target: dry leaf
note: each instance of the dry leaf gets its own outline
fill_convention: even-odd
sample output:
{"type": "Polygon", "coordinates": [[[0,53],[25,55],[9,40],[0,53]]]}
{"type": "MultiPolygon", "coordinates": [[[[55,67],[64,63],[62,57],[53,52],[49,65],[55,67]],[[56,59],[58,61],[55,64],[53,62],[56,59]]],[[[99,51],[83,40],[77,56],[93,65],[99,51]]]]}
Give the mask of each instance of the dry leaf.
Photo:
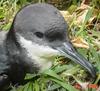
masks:
{"type": "Polygon", "coordinates": [[[75,37],[72,41],[72,42],[75,47],[84,48],[88,49],[89,47],[88,43],[82,38],[80,37],[75,37]]]}
{"type": "Polygon", "coordinates": [[[78,24],[76,25],[84,23],[86,15],[88,11],[89,10],[85,10],[81,12],[78,16],[76,20],[76,24],[78,24]]]}
{"type": "Polygon", "coordinates": [[[78,24],[82,24],[84,21],[88,11],[88,9],[92,8],[91,7],[87,5],[83,4],[81,4],[81,6],[77,8],[76,12],[75,12],[77,16],[76,21],[77,26],[78,24]]]}
{"type": "Polygon", "coordinates": [[[100,48],[100,41],[96,39],[94,39],[96,40],[92,42],[95,44],[100,48]]]}
{"type": "Polygon", "coordinates": [[[89,6],[90,0],[83,0],[82,3],[83,4],[88,4],[89,6]]]}
{"type": "Polygon", "coordinates": [[[68,23],[73,19],[73,16],[67,11],[60,11],[60,12],[64,18],[68,23]]]}
{"type": "Polygon", "coordinates": [[[100,85],[97,90],[95,91],[100,91],[100,85]]]}
{"type": "Polygon", "coordinates": [[[83,83],[81,82],[79,83],[82,88],[83,89],[87,89],[87,88],[89,84],[89,82],[85,82],[83,83]]]}

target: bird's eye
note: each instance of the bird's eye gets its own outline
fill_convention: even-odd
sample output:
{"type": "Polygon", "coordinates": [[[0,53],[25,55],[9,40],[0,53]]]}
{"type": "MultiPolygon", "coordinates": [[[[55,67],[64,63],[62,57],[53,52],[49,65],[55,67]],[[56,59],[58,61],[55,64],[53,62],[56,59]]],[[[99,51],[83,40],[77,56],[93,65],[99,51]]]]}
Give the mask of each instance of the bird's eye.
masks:
{"type": "Polygon", "coordinates": [[[43,38],[43,33],[41,32],[35,32],[34,34],[39,38],[43,38]]]}

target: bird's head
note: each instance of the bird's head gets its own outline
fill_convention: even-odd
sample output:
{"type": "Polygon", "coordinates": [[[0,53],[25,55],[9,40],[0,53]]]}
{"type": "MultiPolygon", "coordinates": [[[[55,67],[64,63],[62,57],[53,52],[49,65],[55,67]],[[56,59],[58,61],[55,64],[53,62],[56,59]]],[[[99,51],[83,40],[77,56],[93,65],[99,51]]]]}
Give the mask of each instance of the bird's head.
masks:
{"type": "Polygon", "coordinates": [[[39,65],[40,69],[44,69],[50,67],[52,63],[53,57],[58,56],[63,56],[67,57],[76,63],[80,64],[82,66],[87,69],[92,76],[95,77],[95,72],[94,68],[90,62],[89,62],[75,50],[73,46],[70,41],[69,36],[68,38],[67,24],[64,19],[60,13],[56,8],[51,5],[45,4],[31,4],[27,6],[26,6],[19,11],[15,17],[14,21],[13,22],[13,30],[16,36],[17,40],[21,46],[22,47],[26,50],[27,54],[27,56],[31,58],[35,64],[39,65]]]}

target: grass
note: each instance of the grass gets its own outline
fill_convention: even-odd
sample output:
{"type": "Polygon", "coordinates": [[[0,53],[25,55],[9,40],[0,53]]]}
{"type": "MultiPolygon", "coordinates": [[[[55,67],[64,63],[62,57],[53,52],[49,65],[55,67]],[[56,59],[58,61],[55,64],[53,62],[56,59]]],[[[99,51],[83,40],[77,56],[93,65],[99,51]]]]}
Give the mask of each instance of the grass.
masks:
{"type": "MultiPolygon", "coordinates": [[[[71,12],[70,9],[68,9],[70,13],[69,16],[72,15],[70,21],[68,17],[67,20],[67,21],[69,25],[69,29],[71,38],[72,39],[79,36],[85,40],[86,40],[89,45],[89,49],[83,48],[77,48],[77,45],[76,47],[79,52],[85,57],[95,66],[97,73],[97,77],[93,83],[92,80],[93,80],[90,76],[85,70],[78,65],[72,62],[68,59],[62,58],[64,57],[59,57],[55,58],[54,64],[50,69],[46,70],[43,72],[36,75],[34,74],[27,74],[26,78],[24,79],[31,79],[31,81],[17,88],[14,87],[13,86],[11,91],[80,91],[77,89],[75,89],[75,83],[83,84],[81,83],[89,82],[97,85],[98,83],[99,85],[100,77],[100,36],[99,38],[100,32],[100,28],[98,24],[100,23],[100,13],[97,12],[95,15],[92,14],[95,12],[96,12],[94,7],[90,8],[92,9],[87,9],[87,12],[83,22],[79,24],[76,22],[78,18],[77,17],[82,15],[78,15],[79,13],[76,9],[71,12]],[[95,16],[95,21],[93,21],[89,22],[90,19],[94,17],[93,16],[95,16]],[[76,18],[73,14],[73,11],[76,16],[76,18]]],[[[10,26],[12,22],[13,18],[18,10],[23,6],[28,3],[30,3],[26,0],[1,0],[0,3],[0,28],[4,30],[9,30],[10,26]]],[[[85,87],[85,91],[96,91],[96,89],[86,88],[85,87]]],[[[95,4],[94,6],[96,6],[95,4]]],[[[40,3],[40,0],[39,1],[40,3]]],[[[66,15],[65,16],[66,18],[66,15]]]]}

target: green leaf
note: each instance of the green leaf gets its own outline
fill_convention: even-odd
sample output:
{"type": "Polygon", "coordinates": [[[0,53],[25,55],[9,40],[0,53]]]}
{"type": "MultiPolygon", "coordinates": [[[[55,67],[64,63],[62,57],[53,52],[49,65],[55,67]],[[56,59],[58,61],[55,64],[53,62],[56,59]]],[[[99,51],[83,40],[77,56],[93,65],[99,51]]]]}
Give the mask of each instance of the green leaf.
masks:
{"type": "Polygon", "coordinates": [[[38,82],[36,81],[35,80],[34,86],[34,90],[36,91],[40,91],[40,87],[38,82]]]}
{"type": "Polygon", "coordinates": [[[44,71],[42,74],[50,76],[57,79],[61,81],[64,81],[60,78],[61,77],[57,75],[53,70],[49,69],[49,70],[44,71]]]}
{"type": "Polygon", "coordinates": [[[53,91],[61,87],[60,85],[56,84],[53,85],[49,87],[48,86],[48,91],[53,91]]]}
{"type": "MultiPolygon", "coordinates": [[[[33,88],[33,82],[29,82],[28,91],[34,91],[33,88]]],[[[36,91],[36,90],[35,89],[35,91],[36,91]]]]}
{"type": "Polygon", "coordinates": [[[78,91],[76,89],[69,84],[66,84],[63,79],[60,78],[54,71],[50,70],[45,70],[47,71],[43,71],[45,72],[43,73],[47,75],[51,77],[48,77],[49,79],[57,83],[69,91],[78,91]]]}
{"type": "Polygon", "coordinates": [[[24,87],[22,91],[28,91],[29,85],[31,83],[27,83],[24,87]]]}
{"type": "Polygon", "coordinates": [[[53,69],[56,73],[59,73],[64,71],[68,69],[70,69],[68,68],[72,65],[61,65],[63,66],[58,66],[53,69]]]}
{"type": "Polygon", "coordinates": [[[57,80],[59,79],[49,78],[51,80],[57,83],[66,89],[66,90],[71,91],[79,91],[77,90],[72,86],[69,84],[65,84],[67,83],[57,80]]]}

